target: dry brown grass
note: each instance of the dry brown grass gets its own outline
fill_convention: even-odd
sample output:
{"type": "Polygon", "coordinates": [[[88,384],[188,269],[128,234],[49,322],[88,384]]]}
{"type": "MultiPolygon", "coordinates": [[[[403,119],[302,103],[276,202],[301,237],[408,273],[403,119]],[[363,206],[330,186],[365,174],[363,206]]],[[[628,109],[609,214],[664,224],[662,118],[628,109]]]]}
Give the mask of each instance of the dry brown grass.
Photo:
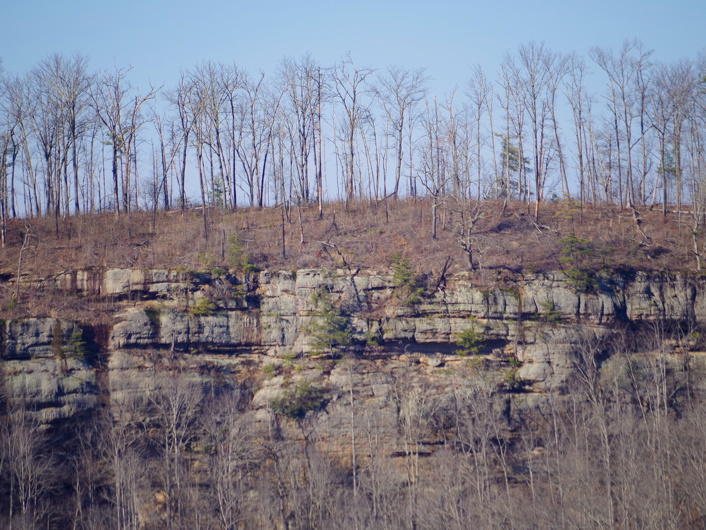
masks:
{"type": "MultiPolygon", "coordinates": [[[[58,239],[51,219],[29,219],[30,245],[23,255],[22,272],[44,278],[64,270],[95,267],[178,268],[208,269],[228,266],[228,238],[235,233],[256,265],[263,269],[335,268],[343,266],[342,258],[353,268],[387,269],[391,255],[397,252],[408,258],[418,272],[439,273],[448,257],[452,259],[451,272],[467,269],[467,261],[458,240],[458,213],[446,208],[440,209],[438,239],[431,239],[431,204],[424,200],[391,201],[387,218],[384,204],[358,203],[348,207],[339,203],[326,204],[323,219],[318,219],[315,207],[302,208],[301,216],[305,243],[301,243],[297,209],[293,208],[284,225],[286,249],[282,257],[282,211],[278,209],[241,209],[235,212],[211,210],[208,217],[209,239],[205,240],[201,210],[160,213],[155,217],[144,211],[117,219],[112,215],[88,215],[71,217],[60,221],[58,239]]],[[[641,227],[649,238],[644,237],[630,212],[607,206],[579,209],[574,203],[560,202],[544,205],[539,224],[535,224],[525,204],[509,204],[503,214],[501,203],[487,202],[484,218],[478,223],[474,244],[483,252],[476,254],[479,282],[495,281],[499,276],[560,269],[560,239],[572,232],[592,243],[595,251],[585,265],[597,269],[625,268],[662,271],[694,270],[695,261],[690,253],[690,235],[685,225],[680,225],[674,212],[663,218],[659,211],[640,211],[641,227]]],[[[8,245],[0,254],[0,270],[7,281],[16,275],[19,252],[26,229],[24,220],[12,220],[9,226],[8,245]]],[[[12,290],[6,282],[4,291],[12,290]]]]}

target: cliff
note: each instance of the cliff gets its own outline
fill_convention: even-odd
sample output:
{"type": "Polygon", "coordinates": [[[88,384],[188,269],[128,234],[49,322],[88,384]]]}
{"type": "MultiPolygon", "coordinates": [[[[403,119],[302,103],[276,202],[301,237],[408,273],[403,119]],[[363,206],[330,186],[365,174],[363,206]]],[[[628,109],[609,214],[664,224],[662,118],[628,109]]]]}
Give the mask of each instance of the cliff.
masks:
{"type": "MultiPolygon", "coordinates": [[[[477,285],[471,272],[431,277],[402,278],[394,271],[305,269],[231,275],[221,271],[107,269],[67,272],[33,285],[90,304],[100,299],[113,301],[110,326],[46,317],[1,322],[3,396],[7,411],[19,403],[41,423],[61,431],[63,425],[105,413],[119,419],[127,409],[149,401],[155,409],[169,390],[201,395],[218,394],[222,388],[241,388],[251,439],[271,437],[274,427],[280,440],[311,444],[346,469],[356,469],[362,461],[373,462],[376,454],[396,460],[410,456],[410,440],[414,441],[414,454],[428,456],[443,450],[454,436],[453,410],[461,396],[482,394],[489,407],[486,413],[496,427],[491,439],[512,442],[521,426],[532,424],[539,433],[560,403],[576,402],[578,391],[586,398],[594,382],[608,377],[616,385],[653,384],[654,356],[659,353],[671,404],[702,395],[706,382],[699,327],[706,319],[706,280],[683,274],[617,274],[593,278],[590,288],[559,272],[500,279],[493,285],[477,285]],[[377,426],[377,450],[357,457],[350,426],[364,421],[377,426]]],[[[145,495],[138,511],[148,527],[165,515],[154,492],[145,495]]],[[[145,425],[155,420],[154,410],[142,413],[145,425]]]]}
{"type": "MultiPolygon", "coordinates": [[[[98,394],[140,392],[149,371],[142,361],[147,351],[156,356],[177,354],[193,368],[207,364],[237,373],[243,363],[250,367],[248,377],[253,376],[255,387],[262,384],[261,377],[251,375],[266,365],[281,367],[292,359],[311,360],[311,324],[322,319],[316,296],[325,293],[327,301],[349,320],[352,343],[349,349],[362,362],[419,363],[429,369],[468,364],[468,359],[456,353],[458,337],[469,328],[477,334],[478,352],[473,356],[509,369],[509,362],[521,393],[564,393],[574,374],[572,368],[575,351],[588,334],[598,341],[620,334],[634,334],[640,327],[669,325],[669,329],[685,331],[681,342],[672,341],[671,350],[680,353],[696,346],[689,330],[706,320],[706,291],[703,279],[685,275],[646,274],[619,275],[599,279],[594,288],[587,293],[577,289],[571,280],[560,272],[499,282],[496,285],[474,286],[473,274],[454,274],[443,278],[424,278],[423,293],[410,302],[406,285],[396,285],[393,272],[306,270],[246,274],[240,277],[196,271],[110,269],[77,271],[56,276],[52,285],[43,286],[86,299],[114,298],[119,309],[109,330],[102,330],[103,342],[91,344],[101,362],[87,362],[74,358],[65,359],[52,344],[57,330],[61,334],[60,349],[66,347],[75,328],[92,341],[100,342],[95,330],[80,322],[67,322],[56,318],[31,318],[1,323],[5,394],[10,398],[21,385],[45,420],[66,418],[99,405],[98,394]],[[101,388],[97,373],[106,371],[101,388]]],[[[256,393],[254,402],[263,406],[268,403],[256,393]]],[[[260,390],[272,395],[271,381],[260,390]]]]}

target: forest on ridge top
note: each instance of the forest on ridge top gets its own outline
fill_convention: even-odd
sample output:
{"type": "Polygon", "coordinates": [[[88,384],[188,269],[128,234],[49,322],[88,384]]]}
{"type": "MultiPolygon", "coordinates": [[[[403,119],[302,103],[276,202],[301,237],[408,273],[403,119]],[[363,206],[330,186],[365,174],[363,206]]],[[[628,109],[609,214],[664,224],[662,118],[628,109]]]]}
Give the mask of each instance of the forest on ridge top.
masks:
{"type": "Polygon", "coordinates": [[[452,94],[431,94],[425,71],[392,66],[378,69],[355,64],[349,54],[333,65],[321,65],[311,56],[283,59],[273,74],[247,72],[235,64],[201,63],[183,71],[176,86],[137,87],[130,81],[130,67],[117,65],[110,71],[91,71],[87,56],[51,55],[26,72],[0,72],[0,210],[4,235],[7,219],[15,217],[64,217],[71,214],[183,208],[202,204],[218,208],[317,204],[320,212],[324,201],[424,197],[440,205],[447,197],[515,200],[538,205],[551,198],[572,198],[582,203],[630,206],[703,203],[706,57],[661,64],[641,41],[631,39],[617,51],[594,46],[586,57],[549,50],[543,43],[530,42],[509,53],[494,75],[476,67],[452,94]]]}

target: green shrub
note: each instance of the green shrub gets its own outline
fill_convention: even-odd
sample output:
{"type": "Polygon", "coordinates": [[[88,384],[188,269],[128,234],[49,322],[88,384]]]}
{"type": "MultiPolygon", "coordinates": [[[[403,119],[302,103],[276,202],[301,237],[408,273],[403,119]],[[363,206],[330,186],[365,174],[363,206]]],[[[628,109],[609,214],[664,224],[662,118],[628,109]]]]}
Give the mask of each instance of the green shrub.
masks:
{"type": "Polygon", "coordinates": [[[403,305],[411,307],[421,303],[425,288],[424,282],[422,276],[416,275],[409,259],[402,256],[400,252],[395,252],[389,259],[393,274],[392,279],[393,287],[398,290],[403,305]]]}
{"type": "Polygon", "coordinates": [[[235,272],[246,273],[258,272],[259,269],[252,263],[250,257],[242,247],[239,237],[235,234],[231,234],[228,238],[227,256],[229,268],[235,272]]]}
{"type": "Polygon", "coordinates": [[[563,270],[567,276],[569,285],[577,292],[589,292],[595,289],[597,285],[595,274],[586,266],[588,261],[594,252],[594,248],[591,242],[585,239],[577,237],[573,232],[558,241],[561,246],[559,262],[563,266],[567,267],[563,270]]]}
{"type": "Polygon", "coordinates": [[[328,403],[325,390],[317,385],[307,381],[303,381],[284,391],[282,395],[271,402],[271,407],[275,413],[296,421],[302,421],[310,412],[318,412],[325,409],[328,403]]]}
{"type": "Polygon", "coordinates": [[[555,324],[560,323],[563,319],[563,315],[557,310],[553,300],[547,300],[540,303],[541,309],[540,316],[543,321],[551,324],[555,324]]]}
{"type": "Polygon", "coordinates": [[[567,276],[569,286],[579,293],[584,293],[593,291],[597,286],[597,281],[594,273],[588,270],[575,267],[569,267],[564,271],[567,276]]]}
{"type": "Polygon", "coordinates": [[[470,326],[456,336],[455,344],[459,347],[453,353],[464,356],[477,353],[482,342],[484,342],[484,338],[482,334],[476,330],[476,320],[470,317],[470,326]]]}
{"type": "Polygon", "coordinates": [[[473,357],[466,361],[466,366],[471,369],[475,371],[479,371],[483,369],[484,367],[484,358],[482,357],[473,357]]]}
{"type": "Polygon", "coordinates": [[[160,329],[161,323],[160,316],[161,310],[157,307],[151,306],[145,308],[144,311],[153,329],[158,333],[160,329]]]}
{"type": "Polygon", "coordinates": [[[18,305],[17,299],[13,296],[5,302],[1,309],[4,311],[10,311],[16,308],[18,305]]]}
{"type": "Polygon", "coordinates": [[[66,344],[63,349],[65,357],[69,359],[74,359],[82,361],[86,360],[89,354],[88,345],[84,338],[83,331],[77,326],[75,326],[66,344]]]}
{"type": "Polygon", "coordinates": [[[524,381],[517,376],[517,367],[512,367],[505,373],[504,380],[507,387],[509,391],[514,392],[519,392],[523,390],[525,385],[524,381]]]}
{"type": "Polygon", "coordinates": [[[266,378],[270,378],[274,377],[277,373],[277,367],[273,364],[267,364],[263,366],[263,372],[266,378]]]}
{"type": "Polygon", "coordinates": [[[410,307],[413,307],[421,303],[424,292],[424,287],[418,287],[413,289],[412,289],[402,301],[403,305],[410,307]]]}
{"type": "Polygon", "coordinates": [[[223,277],[226,273],[226,272],[223,268],[219,267],[215,267],[210,269],[210,274],[212,278],[213,279],[217,279],[223,277]]]}
{"type": "Polygon", "coordinates": [[[400,252],[397,252],[389,257],[391,267],[393,272],[393,285],[395,288],[406,287],[410,286],[413,282],[414,278],[414,272],[410,260],[402,256],[400,252]]]}
{"type": "Polygon", "coordinates": [[[353,331],[349,317],[331,303],[329,293],[323,289],[312,294],[312,303],[317,307],[313,313],[314,318],[305,331],[311,337],[311,350],[313,355],[329,354],[333,357],[337,353],[349,347],[353,340],[353,331]]]}
{"type": "Polygon", "coordinates": [[[216,267],[216,258],[210,253],[197,253],[197,259],[203,268],[207,269],[211,269],[216,267]]]}
{"type": "Polygon", "coordinates": [[[88,345],[84,338],[82,329],[75,324],[71,334],[67,340],[64,333],[61,321],[57,320],[52,330],[51,348],[56,358],[63,360],[70,359],[85,361],[89,354],[88,345]]]}
{"type": "Polygon", "coordinates": [[[511,285],[511,286],[502,287],[501,290],[509,295],[519,303],[520,301],[521,303],[521,292],[519,286],[515,285],[511,285]]]}
{"type": "Polygon", "coordinates": [[[191,315],[196,316],[208,316],[213,314],[216,309],[216,305],[213,301],[206,297],[202,297],[197,299],[194,304],[189,309],[191,315]]]}
{"type": "Polygon", "coordinates": [[[517,358],[513,356],[514,357],[509,357],[507,360],[509,366],[517,368],[521,366],[522,364],[517,358]]]}
{"type": "Polygon", "coordinates": [[[542,271],[541,270],[537,265],[533,263],[529,263],[526,267],[528,273],[531,274],[535,275],[540,273],[542,271]]]}
{"type": "Polygon", "coordinates": [[[286,350],[280,357],[282,359],[288,362],[291,362],[297,359],[299,356],[298,354],[290,350],[286,350]]]}
{"type": "Polygon", "coordinates": [[[367,346],[371,348],[383,345],[384,340],[380,331],[374,332],[367,330],[365,333],[365,342],[367,346]]]}
{"type": "Polygon", "coordinates": [[[589,257],[592,253],[592,244],[587,240],[579,237],[573,233],[569,233],[566,237],[559,239],[559,243],[561,246],[560,254],[561,254],[560,262],[564,263],[573,262],[577,262],[583,258],[589,257]]]}
{"type": "Polygon", "coordinates": [[[54,326],[52,330],[52,337],[50,345],[52,352],[56,358],[64,359],[64,343],[65,339],[62,325],[60,320],[57,319],[54,326]]]}

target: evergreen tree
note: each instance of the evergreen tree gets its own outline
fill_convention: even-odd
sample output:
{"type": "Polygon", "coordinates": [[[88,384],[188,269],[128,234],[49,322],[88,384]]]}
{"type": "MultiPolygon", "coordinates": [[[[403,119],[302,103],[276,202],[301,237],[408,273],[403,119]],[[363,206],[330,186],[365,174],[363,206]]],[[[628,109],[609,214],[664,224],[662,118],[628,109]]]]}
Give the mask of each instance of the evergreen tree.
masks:
{"type": "Polygon", "coordinates": [[[511,141],[507,135],[498,135],[501,139],[501,144],[500,159],[502,172],[502,176],[497,183],[498,196],[501,198],[506,198],[517,195],[520,193],[519,175],[521,169],[525,172],[530,172],[529,161],[528,157],[522,157],[522,166],[519,148],[511,141]]]}

